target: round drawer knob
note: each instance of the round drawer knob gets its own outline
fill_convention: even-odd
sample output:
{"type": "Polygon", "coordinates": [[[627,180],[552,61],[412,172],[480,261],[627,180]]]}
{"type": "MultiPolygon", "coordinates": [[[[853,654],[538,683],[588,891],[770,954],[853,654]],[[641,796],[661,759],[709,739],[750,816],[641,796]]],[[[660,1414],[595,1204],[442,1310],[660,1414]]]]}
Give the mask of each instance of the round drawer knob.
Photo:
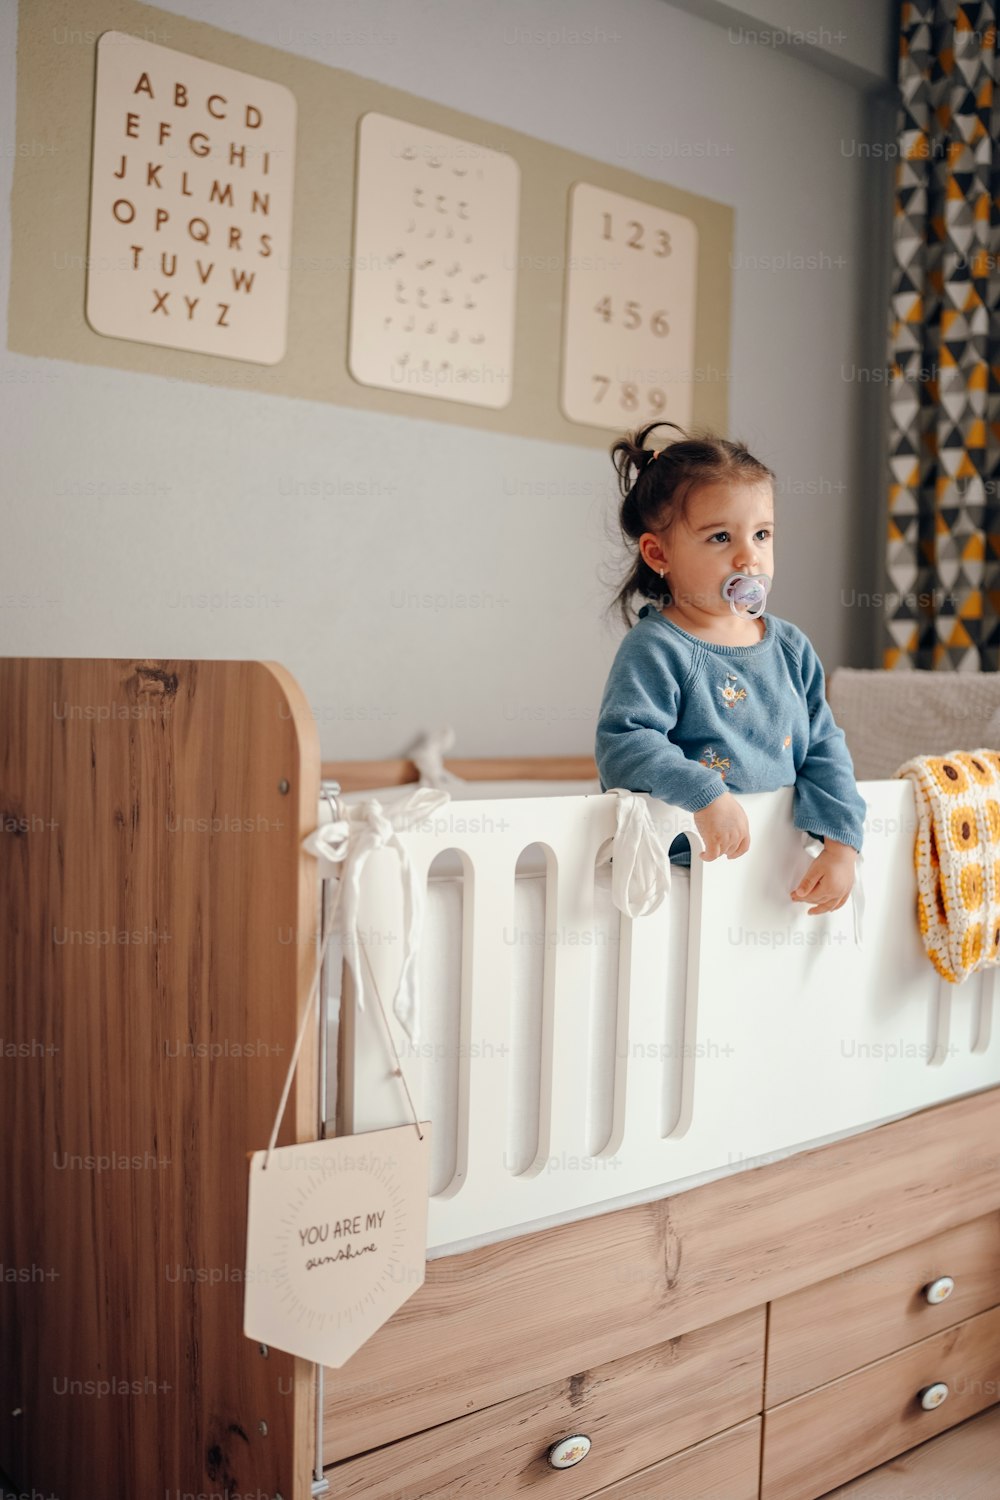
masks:
{"type": "Polygon", "coordinates": [[[586,1435],[577,1434],[563,1438],[551,1446],[547,1453],[548,1462],[553,1468],[562,1469],[570,1468],[584,1459],[591,1449],[591,1440],[586,1435]]]}
{"type": "Polygon", "coordinates": [[[924,1295],[928,1304],[935,1305],[943,1302],[951,1295],[955,1285],[954,1279],[946,1275],[933,1281],[924,1288],[924,1295]]]}
{"type": "Polygon", "coordinates": [[[933,1410],[940,1406],[946,1399],[949,1393],[948,1386],[941,1381],[923,1389],[919,1394],[920,1405],[925,1410],[933,1410]]]}

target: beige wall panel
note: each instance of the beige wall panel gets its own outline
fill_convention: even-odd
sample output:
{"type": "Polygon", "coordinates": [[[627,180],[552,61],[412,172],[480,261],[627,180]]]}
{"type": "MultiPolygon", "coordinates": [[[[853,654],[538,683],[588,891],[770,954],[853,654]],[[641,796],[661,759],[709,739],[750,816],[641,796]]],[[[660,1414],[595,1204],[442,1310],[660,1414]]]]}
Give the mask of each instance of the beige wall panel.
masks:
{"type": "MultiPolygon", "coordinates": [[[[693,422],[726,430],[733,214],[723,205],[364,78],[129,0],[34,0],[19,7],[16,139],[44,147],[16,161],[12,200],[13,238],[8,346],[21,353],[275,394],[604,449],[608,430],[570,422],[559,407],[569,189],[580,180],[691,219],[699,245],[693,404],[693,422]],[[265,366],[103,337],[88,327],[84,313],[97,38],[107,30],[118,30],[284,85],[295,95],[298,119],[287,354],[277,365],[265,366]],[[522,173],[512,393],[508,406],[494,409],[360,385],[347,367],[357,124],[371,110],[512,155],[522,173]]],[[[622,428],[636,415],[622,407],[622,428]]]]}

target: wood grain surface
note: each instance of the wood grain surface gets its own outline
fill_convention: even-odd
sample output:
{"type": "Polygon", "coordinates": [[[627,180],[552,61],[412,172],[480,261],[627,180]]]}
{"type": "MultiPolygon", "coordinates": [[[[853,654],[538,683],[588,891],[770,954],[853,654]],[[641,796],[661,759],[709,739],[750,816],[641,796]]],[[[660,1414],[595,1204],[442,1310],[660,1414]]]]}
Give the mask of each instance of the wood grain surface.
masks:
{"type": "Polygon", "coordinates": [[[758,1411],[763,1375],[765,1310],[760,1308],[619,1360],[580,1371],[569,1378],[348,1461],[326,1472],[337,1500],[485,1500],[500,1500],[558,1483],[559,1500],[581,1500],[600,1486],[623,1478],[742,1421],[758,1411]],[[589,1436],[592,1446],[586,1457],[569,1469],[556,1472],[546,1459],[551,1445],[577,1433],[589,1436]]]}
{"type": "MultiPolygon", "coordinates": [[[[317,908],[315,866],[299,845],[315,824],[320,761],[315,726],[297,686],[281,668],[256,663],[53,660],[0,661],[0,908],[2,912],[2,1223],[0,1465],[21,1490],[68,1499],[241,1491],[302,1500],[309,1494],[314,1400],[312,1366],[273,1351],[266,1357],[242,1335],[248,1150],[266,1144],[312,973],[317,908]]],[[[282,1142],[316,1137],[316,1064],[307,1050],[284,1123],[282,1142]]]]}
{"type": "Polygon", "coordinates": [[[1000,1208],[1000,1089],[992,1089],[764,1166],[734,1172],[687,1192],[428,1262],[425,1285],[344,1367],[325,1376],[325,1463],[333,1462],[781,1297],[1000,1208]]]}

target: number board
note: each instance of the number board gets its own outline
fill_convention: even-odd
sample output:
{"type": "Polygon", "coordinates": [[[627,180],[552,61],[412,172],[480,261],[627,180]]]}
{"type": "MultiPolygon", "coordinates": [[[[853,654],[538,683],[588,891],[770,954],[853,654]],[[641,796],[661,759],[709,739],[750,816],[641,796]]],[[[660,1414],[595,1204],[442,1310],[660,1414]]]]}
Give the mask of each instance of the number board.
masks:
{"type": "Polygon", "coordinates": [[[620,431],[658,417],[688,427],[693,412],[695,329],[698,233],[691,219],[581,181],[571,189],[569,225],[561,407],[571,421],[620,431]]]}
{"type": "Polygon", "coordinates": [[[360,384],[494,408],[504,407],[511,400],[520,169],[510,155],[373,112],[364,115],[359,127],[349,370],[360,384]]]}

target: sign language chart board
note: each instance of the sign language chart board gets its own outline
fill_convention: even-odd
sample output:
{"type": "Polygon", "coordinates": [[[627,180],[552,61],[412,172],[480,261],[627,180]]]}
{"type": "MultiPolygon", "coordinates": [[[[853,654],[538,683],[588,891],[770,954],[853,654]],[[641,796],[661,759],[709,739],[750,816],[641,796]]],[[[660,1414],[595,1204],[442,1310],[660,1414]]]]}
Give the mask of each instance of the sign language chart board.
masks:
{"type": "Polygon", "coordinates": [[[486,407],[503,408],[511,399],[520,177],[519,165],[509,155],[377,113],[367,113],[359,124],[353,278],[349,351],[349,370],[358,383],[486,407]]]}
{"type": "Polygon", "coordinates": [[[296,116],[295,97],[283,86],[112,30],[100,36],[98,51],[86,313],[93,330],[112,337],[268,364],[278,363],[285,353],[292,218],[296,116]]]}
{"type": "Polygon", "coordinates": [[[698,238],[696,226],[688,217],[579,181],[571,189],[561,406],[571,421],[620,431],[659,417],[687,427],[693,411],[696,287],[698,238]]]}

